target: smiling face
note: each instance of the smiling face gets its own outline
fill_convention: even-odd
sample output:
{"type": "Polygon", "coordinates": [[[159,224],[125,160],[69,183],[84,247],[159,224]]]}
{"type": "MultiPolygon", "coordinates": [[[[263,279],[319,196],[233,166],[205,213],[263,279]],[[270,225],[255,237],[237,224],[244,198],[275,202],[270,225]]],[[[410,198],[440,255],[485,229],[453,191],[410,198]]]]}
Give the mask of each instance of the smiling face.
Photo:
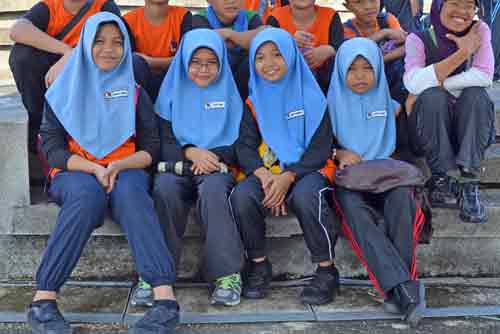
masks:
{"type": "Polygon", "coordinates": [[[271,81],[278,81],[282,79],[286,74],[288,70],[288,67],[280,51],[274,42],[266,42],[259,47],[256,53],[254,62],[255,70],[259,76],[266,80],[271,81]]]}
{"type": "Polygon", "coordinates": [[[377,22],[377,17],[380,11],[380,0],[347,0],[345,3],[345,7],[351,11],[355,16],[357,20],[363,24],[368,25],[372,24],[377,22]]]}
{"type": "Polygon", "coordinates": [[[440,18],[443,25],[448,29],[453,32],[459,33],[464,31],[471,25],[477,10],[475,0],[448,0],[444,1],[440,14],[440,18]]]}
{"type": "Polygon", "coordinates": [[[212,7],[220,21],[224,24],[231,24],[235,20],[239,13],[242,8],[243,4],[242,0],[206,0],[212,7]]]}
{"type": "Polygon", "coordinates": [[[110,71],[116,67],[121,62],[124,52],[124,43],[123,36],[117,25],[114,23],[108,23],[101,25],[96,35],[92,48],[92,55],[94,62],[98,68],[104,71],[110,71]]]}
{"type": "Polygon", "coordinates": [[[189,63],[188,70],[188,78],[194,82],[197,86],[204,88],[209,86],[213,82],[217,79],[219,70],[219,61],[217,56],[211,49],[205,48],[198,48],[193,54],[189,63]]]}
{"type": "Polygon", "coordinates": [[[368,92],[375,84],[375,77],[373,69],[369,62],[362,56],[358,56],[353,62],[350,66],[347,75],[347,86],[354,92],[358,94],[362,94],[368,92]]]}

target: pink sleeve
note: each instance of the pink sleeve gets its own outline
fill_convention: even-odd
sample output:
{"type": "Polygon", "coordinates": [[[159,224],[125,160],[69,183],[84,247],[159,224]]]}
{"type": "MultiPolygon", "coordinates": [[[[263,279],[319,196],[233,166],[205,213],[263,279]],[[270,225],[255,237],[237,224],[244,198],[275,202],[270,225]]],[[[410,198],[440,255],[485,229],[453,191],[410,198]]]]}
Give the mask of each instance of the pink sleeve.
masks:
{"type": "Polygon", "coordinates": [[[492,46],[491,41],[491,31],[487,24],[481,21],[479,29],[479,32],[481,36],[481,45],[477,52],[473,55],[472,67],[476,68],[490,77],[493,78],[494,68],[494,58],[492,46]]]}
{"type": "Polygon", "coordinates": [[[415,34],[411,33],[407,38],[405,44],[405,73],[409,73],[416,69],[423,68],[425,67],[426,60],[425,49],[424,45],[421,39],[415,34]]]}

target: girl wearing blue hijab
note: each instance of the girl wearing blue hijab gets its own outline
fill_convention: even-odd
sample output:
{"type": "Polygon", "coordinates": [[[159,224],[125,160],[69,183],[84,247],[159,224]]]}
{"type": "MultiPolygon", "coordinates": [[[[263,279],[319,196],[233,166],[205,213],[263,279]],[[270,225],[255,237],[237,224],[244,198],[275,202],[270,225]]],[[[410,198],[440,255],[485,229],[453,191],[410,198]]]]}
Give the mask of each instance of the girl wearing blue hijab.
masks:
{"type": "Polygon", "coordinates": [[[191,207],[196,203],[198,210],[198,219],[203,228],[205,238],[203,250],[204,277],[216,286],[211,297],[211,304],[231,306],[240,303],[241,285],[240,271],[243,265],[243,251],[238,231],[231,214],[228,197],[235,183],[233,175],[227,171],[227,166],[236,166],[236,159],[233,147],[239,136],[243,109],[243,104],[232,76],[224,41],[215,31],[207,29],[195,29],[185,34],[177,53],[162,84],[156,104],[156,111],[161,119],[161,160],[167,163],[181,162],[189,172],[178,175],[171,173],[162,173],[157,175],[154,185],[154,196],[160,218],[165,227],[168,242],[177,264],[179,262],[183,236],[191,207]]]}
{"type": "MultiPolygon", "coordinates": [[[[414,324],[420,319],[421,293],[416,271],[416,248],[419,232],[425,220],[421,209],[414,196],[413,187],[397,187],[383,193],[358,192],[337,186],[335,190],[336,199],[341,210],[343,227],[356,252],[366,267],[373,282],[386,298],[385,306],[388,311],[402,313],[405,320],[414,324]]],[[[338,51],[328,95],[328,103],[333,132],[338,147],[334,149],[333,158],[338,161],[340,169],[369,160],[390,158],[396,146],[395,119],[399,106],[391,97],[384,70],[382,53],[374,42],[365,38],[354,38],[344,43],[338,51]]]]}
{"type": "Polygon", "coordinates": [[[131,49],[126,29],[120,18],[110,13],[100,13],[88,18],[82,31],[80,40],[63,71],[47,92],[44,118],[40,132],[43,142],[43,150],[52,168],[50,194],[61,208],[36,276],[37,282],[37,291],[28,311],[28,322],[36,333],[70,333],[70,327],[57,308],[56,299],[58,291],[71,274],[93,230],[102,225],[107,207],[111,209],[113,221],[120,225],[126,235],[140,275],[155,288],[155,307],[136,323],[134,333],[146,333],[151,327],[163,332],[173,328],[178,321],[178,306],[171,286],[175,279],[174,262],[164,240],[160,224],[151,198],[148,192],[150,178],[144,169],[154,163],[159,154],[159,137],[153,105],[144,90],[136,85],[133,74],[131,49]]]}
{"type": "Polygon", "coordinates": [[[332,213],[324,197],[330,190],[328,178],[323,174],[327,169],[320,170],[326,163],[329,156],[332,141],[330,121],[325,97],[304,60],[292,36],[282,29],[268,28],[257,34],[252,42],[250,50],[250,95],[247,101],[240,142],[237,146],[238,159],[247,177],[243,182],[239,183],[230,198],[235,218],[241,233],[248,257],[247,277],[243,293],[247,298],[264,298],[273,274],[271,264],[268,259],[265,238],[265,219],[267,215],[285,216],[289,208],[298,217],[313,263],[318,263],[315,278],[301,293],[301,301],[310,304],[323,304],[332,301],[338,288],[338,272],[333,263],[334,256],[333,252],[336,239],[333,228],[330,224],[332,213]]]}

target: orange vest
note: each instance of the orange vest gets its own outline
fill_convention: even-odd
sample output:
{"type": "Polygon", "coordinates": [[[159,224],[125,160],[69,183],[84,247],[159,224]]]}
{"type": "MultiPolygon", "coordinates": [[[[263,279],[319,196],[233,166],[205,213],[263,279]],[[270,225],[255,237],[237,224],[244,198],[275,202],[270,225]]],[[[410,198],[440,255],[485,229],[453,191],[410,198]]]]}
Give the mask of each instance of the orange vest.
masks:
{"type": "MultiPolygon", "coordinates": [[[[322,174],[333,184],[336,167],[334,163],[331,159],[327,159],[325,166],[319,171],[322,174]]],[[[267,168],[274,174],[279,174],[282,172],[280,167],[281,166],[278,165],[274,166],[270,167],[272,168],[267,168]]],[[[256,120],[256,113],[253,105],[249,99],[247,99],[246,102],[247,105],[250,109],[255,120],[256,120]]],[[[262,158],[262,152],[264,152],[267,146],[263,141],[259,147],[259,154],[262,158]]]]}
{"type": "MultiPolygon", "coordinates": [[[[72,19],[74,15],[68,12],[64,7],[63,0],[42,0],[49,8],[50,17],[47,30],[47,34],[53,37],[57,36],[72,19]]],[[[94,0],[92,5],[86,14],[61,41],[72,47],[76,46],[79,40],[81,31],[87,18],[101,11],[102,6],[108,1],[106,0],[94,0]]]]}
{"type": "MultiPolygon", "coordinates": [[[[317,47],[321,45],[328,45],[329,43],[330,25],[332,20],[336,13],[335,9],[315,5],[316,13],[316,18],[314,22],[307,30],[307,31],[315,36],[313,43],[313,47],[317,47]]],[[[287,31],[293,36],[298,30],[293,20],[292,11],[290,5],[278,8],[275,8],[270,15],[277,20],[281,28],[287,31]]],[[[321,67],[321,64],[315,68],[321,67]]]]}
{"type": "Polygon", "coordinates": [[[175,6],[169,6],[167,15],[161,25],[157,26],[151,24],[146,18],[144,14],[144,7],[139,8],[131,12],[127,13],[124,17],[130,28],[134,37],[137,51],[151,57],[163,57],[165,58],[174,56],[179,46],[181,35],[181,27],[184,17],[188,12],[186,8],[175,6]]]}
{"type": "MultiPolygon", "coordinates": [[[[267,18],[275,8],[282,7],[281,0],[276,0],[274,6],[270,6],[268,0],[263,0],[267,2],[266,8],[262,16],[262,19],[264,23],[267,19],[267,18]]],[[[262,0],[245,0],[244,7],[244,9],[254,11],[258,13],[260,8],[260,1],[262,0]]]]}

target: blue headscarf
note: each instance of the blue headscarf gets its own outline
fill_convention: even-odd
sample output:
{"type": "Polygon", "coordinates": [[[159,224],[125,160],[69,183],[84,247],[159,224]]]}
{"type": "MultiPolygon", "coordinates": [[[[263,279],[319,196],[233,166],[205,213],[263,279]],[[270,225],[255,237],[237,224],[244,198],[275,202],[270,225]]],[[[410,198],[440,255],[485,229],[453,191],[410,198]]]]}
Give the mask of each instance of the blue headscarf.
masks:
{"type": "Polygon", "coordinates": [[[283,166],[291,164],[300,160],[322,120],[327,106],[326,100],[319,86],[297,47],[294,39],[289,33],[281,29],[273,28],[267,28],[257,34],[252,41],[250,51],[250,75],[249,86],[250,94],[249,98],[255,110],[260,131],[264,141],[277,156],[283,166]],[[267,81],[256,73],[254,63],[257,50],[266,42],[273,42],[280,51],[288,67],[288,71],[282,79],[276,82],[267,81]]]}
{"type": "Polygon", "coordinates": [[[56,116],[68,134],[85,150],[98,159],[103,158],[119,147],[135,133],[135,106],[134,102],[135,88],[135,81],[133,71],[131,48],[127,30],[121,20],[116,15],[106,12],[102,12],[88,18],[82,30],[79,42],[62,72],[48,90],[45,97],[56,116]],[[121,62],[113,69],[109,71],[102,71],[93,61],[92,50],[94,41],[101,25],[110,22],[117,23],[123,37],[123,56],[121,62]]]}
{"type": "Polygon", "coordinates": [[[328,93],[328,102],[332,125],[333,133],[341,146],[360,155],[365,160],[382,159],[387,158],[394,152],[396,141],[395,114],[400,105],[391,98],[384,70],[383,56],[377,45],[368,38],[354,38],[343,43],[336,55],[335,64],[328,93]],[[363,94],[354,93],[346,84],[349,68],[357,56],[362,56],[371,64],[375,75],[375,86],[363,94]]]}
{"type": "Polygon", "coordinates": [[[182,145],[191,144],[206,149],[211,149],[222,146],[232,145],[238,137],[240,124],[243,113],[243,103],[236,87],[228,61],[226,48],[222,39],[215,31],[207,29],[195,29],[185,34],[183,38],[178,51],[161,86],[155,108],[160,117],[171,122],[174,134],[178,142],[182,145]],[[188,71],[189,63],[195,51],[200,48],[209,48],[216,54],[219,62],[219,70],[218,77],[206,89],[198,86],[188,78],[188,71]]]}

